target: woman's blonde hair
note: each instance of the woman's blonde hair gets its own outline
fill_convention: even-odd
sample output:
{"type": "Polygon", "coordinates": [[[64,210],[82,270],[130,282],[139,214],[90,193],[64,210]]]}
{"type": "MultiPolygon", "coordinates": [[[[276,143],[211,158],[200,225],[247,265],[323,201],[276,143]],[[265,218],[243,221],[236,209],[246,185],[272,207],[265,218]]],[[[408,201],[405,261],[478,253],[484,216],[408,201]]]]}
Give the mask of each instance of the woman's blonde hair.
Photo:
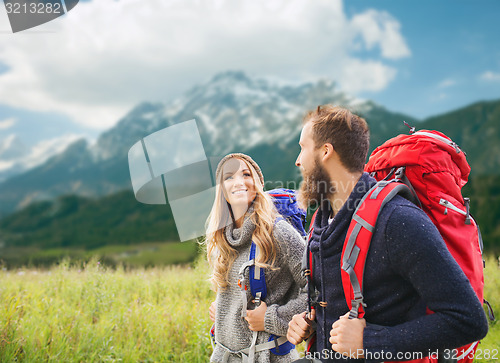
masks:
{"type": "MultiPolygon", "coordinates": [[[[224,197],[223,186],[223,172],[217,173],[216,188],[216,194],[213,206],[207,221],[207,232],[206,236],[207,254],[207,258],[212,271],[211,280],[214,290],[225,289],[229,284],[229,271],[238,254],[236,250],[229,244],[225,236],[225,227],[234,223],[231,207],[224,197]]],[[[250,170],[255,187],[256,195],[253,204],[253,213],[249,216],[256,227],[251,238],[257,246],[260,252],[255,263],[259,266],[273,268],[276,259],[277,251],[277,245],[272,234],[274,224],[277,213],[273,203],[269,195],[264,192],[261,180],[254,166],[243,157],[235,156],[228,159],[224,158],[218,169],[223,167],[228,160],[238,159],[244,161],[250,170]]]]}

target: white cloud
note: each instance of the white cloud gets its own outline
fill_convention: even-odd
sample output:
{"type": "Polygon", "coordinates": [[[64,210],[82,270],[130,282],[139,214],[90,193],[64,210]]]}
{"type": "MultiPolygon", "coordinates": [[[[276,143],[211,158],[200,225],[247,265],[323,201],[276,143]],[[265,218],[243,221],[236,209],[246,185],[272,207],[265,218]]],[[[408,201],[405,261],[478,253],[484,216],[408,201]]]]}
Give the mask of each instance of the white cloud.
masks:
{"type": "Polygon", "coordinates": [[[14,118],[9,118],[0,121],[0,130],[5,130],[10,128],[15,125],[16,121],[16,119],[14,118]]]}
{"type": "MultiPolygon", "coordinates": [[[[13,167],[14,166],[14,162],[12,161],[6,161],[0,160],[0,172],[5,171],[13,167]]],[[[1,178],[0,176],[0,180],[2,180],[1,178]]]]}
{"type": "Polygon", "coordinates": [[[354,16],[352,20],[352,25],[359,33],[362,37],[368,49],[378,46],[382,49],[382,57],[390,59],[398,59],[410,56],[411,53],[400,31],[401,27],[399,22],[388,13],[384,11],[378,11],[371,9],[363,13],[354,16]]]}
{"type": "Polygon", "coordinates": [[[498,73],[491,71],[485,71],[480,77],[479,76],[480,80],[492,82],[500,82],[500,73],[498,73]]]}
{"type": "Polygon", "coordinates": [[[446,79],[440,82],[437,87],[440,88],[448,88],[453,86],[457,84],[457,81],[453,79],[449,78],[450,79],[446,79]]]}
{"type": "MultiPolygon", "coordinates": [[[[386,12],[370,10],[349,19],[344,12],[342,0],[320,0],[314,3],[304,0],[257,0],[237,2],[226,0],[201,1],[197,0],[120,0],[95,0],[90,2],[81,2],[66,16],[36,28],[31,32],[3,35],[0,47],[0,62],[6,64],[7,72],[0,74],[0,99],[3,104],[38,111],[57,111],[68,115],[77,122],[98,129],[108,128],[135,104],[144,100],[169,100],[194,84],[205,80],[218,72],[230,69],[242,70],[260,76],[272,75],[290,80],[324,77],[339,80],[340,86],[352,92],[378,91],[386,87],[396,74],[395,67],[384,63],[385,59],[397,59],[408,56],[410,52],[401,33],[399,22],[386,12]],[[370,59],[355,56],[360,46],[370,50],[380,49],[380,55],[370,59]]],[[[7,23],[6,15],[0,11],[0,23],[7,23]]]]}
{"type": "Polygon", "coordinates": [[[355,93],[362,91],[379,91],[384,89],[396,76],[396,69],[389,67],[378,61],[362,61],[355,59],[350,59],[347,63],[343,65],[343,72],[339,78],[339,82],[342,86],[342,89],[346,91],[346,92],[355,93]]]}

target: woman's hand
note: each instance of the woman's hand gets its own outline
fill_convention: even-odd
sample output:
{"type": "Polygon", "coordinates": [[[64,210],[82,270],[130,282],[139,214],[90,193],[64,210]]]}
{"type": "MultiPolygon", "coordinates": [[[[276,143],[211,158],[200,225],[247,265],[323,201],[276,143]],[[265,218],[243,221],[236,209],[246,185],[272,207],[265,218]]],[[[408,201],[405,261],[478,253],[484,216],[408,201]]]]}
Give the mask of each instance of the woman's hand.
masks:
{"type": "Polygon", "coordinates": [[[215,322],[216,310],[216,301],[212,302],[209,308],[209,312],[210,320],[213,322],[215,322]]]}
{"type": "Polygon", "coordinates": [[[266,303],[262,301],[260,305],[256,308],[253,310],[247,310],[247,315],[245,318],[247,321],[249,325],[249,329],[252,331],[264,331],[265,327],[264,318],[265,320],[265,314],[267,309],[267,305],[266,303]]]}

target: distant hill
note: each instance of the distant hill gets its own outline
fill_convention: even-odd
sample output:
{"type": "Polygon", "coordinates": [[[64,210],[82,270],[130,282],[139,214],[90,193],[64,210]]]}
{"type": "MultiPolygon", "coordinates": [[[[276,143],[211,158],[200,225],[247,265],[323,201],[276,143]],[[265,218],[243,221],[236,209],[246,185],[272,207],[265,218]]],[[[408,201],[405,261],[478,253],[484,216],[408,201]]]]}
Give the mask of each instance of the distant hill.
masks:
{"type": "Polygon", "coordinates": [[[443,132],[459,144],[466,153],[468,161],[471,165],[473,175],[500,175],[500,100],[490,101],[478,102],[463,108],[441,115],[429,118],[419,125],[420,128],[435,129],[443,132]]]}
{"type": "MultiPolygon", "coordinates": [[[[169,205],[146,205],[137,202],[131,191],[123,191],[112,195],[96,199],[85,198],[72,195],[60,197],[53,201],[37,202],[0,220],[0,252],[2,247],[72,248],[91,249],[107,245],[130,245],[148,242],[175,241],[179,240],[172,214],[169,205]]],[[[500,176],[474,176],[464,189],[463,195],[471,198],[471,212],[481,228],[486,250],[500,250],[500,176]]]]}
{"type": "Polygon", "coordinates": [[[486,250],[500,254],[500,175],[482,175],[478,176],[472,176],[467,184],[462,191],[463,196],[470,197],[471,202],[470,209],[473,216],[479,224],[484,244],[486,250]]]}
{"type": "Polygon", "coordinates": [[[22,210],[0,220],[0,247],[36,247],[41,248],[74,247],[89,249],[111,244],[120,245],[135,244],[144,242],[175,241],[179,240],[170,208],[164,205],[145,205],[137,202],[131,191],[123,191],[115,194],[97,199],[86,198],[72,195],[59,197],[55,200],[34,203],[22,210]]]}

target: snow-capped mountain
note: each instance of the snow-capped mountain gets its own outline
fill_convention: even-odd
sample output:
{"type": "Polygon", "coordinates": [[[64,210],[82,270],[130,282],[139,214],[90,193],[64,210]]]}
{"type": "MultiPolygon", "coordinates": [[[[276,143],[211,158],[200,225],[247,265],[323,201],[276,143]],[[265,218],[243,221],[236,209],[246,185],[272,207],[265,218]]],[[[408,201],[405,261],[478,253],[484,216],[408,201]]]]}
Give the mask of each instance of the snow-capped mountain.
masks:
{"type": "Polygon", "coordinates": [[[153,132],[174,124],[192,119],[196,119],[207,152],[213,155],[219,155],[235,149],[247,149],[259,144],[272,142],[278,139],[288,140],[295,137],[300,127],[300,121],[307,109],[323,103],[334,103],[348,105],[354,104],[355,100],[336,90],[334,82],[322,81],[295,86],[283,85],[263,79],[251,79],[242,72],[226,72],[217,75],[208,82],[194,87],[178,98],[167,104],[158,104],[144,103],[137,106],[112,129],[102,134],[92,152],[96,161],[122,156],[128,152],[128,148],[139,139],[153,132]]]}
{"type": "Polygon", "coordinates": [[[24,157],[28,153],[28,149],[17,135],[11,134],[4,139],[0,144],[0,160],[6,161],[10,161],[18,159],[24,157]]]}
{"type": "MultiPolygon", "coordinates": [[[[207,82],[194,87],[170,103],[142,103],[134,108],[111,129],[101,134],[96,143],[91,145],[83,140],[77,141],[39,165],[0,183],[0,213],[7,213],[34,201],[71,193],[89,196],[100,196],[131,187],[127,157],[130,147],[145,136],[179,122],[196,119],[207,156],[220,156],[233,151],[257,150],[261,153],[270,150],[266,146],[286,148],[297,143],[302,118],[307,110],[328,103],[348,106],[363,114],[384,114],[376,128],[382,127],[390,113],[370,102],[362,102],[346,95],[336,89],[334,82],[326,80],[298,85],[285,84],[265,79],[250,78],[242,72],[226,72],[217,75],[207,82]]],[[[290,158],[296,153],[294,149],[290,154],[290,158]]]]}
{"type": "Polygon", "coordinates": [[[209,83],[194,88],[185,94],[183,98],[176,101],[176,109],[181,110],[174,117],[178,119],[188,119],[192,114],[208,138],[211,148],[211,152],[216,155],[223,154],[229,150],[250,148],[260,144],[273,142],[278,139],[286,143],[296,136],[300,127],[300,121],[306,110],[311,107],[325,102],[347,104],[351,101],[343,94],[337,91],[333,82],[321,81],[314,84],[310,83],[298,86],[282,85],[261,79],[251,79],[241,72],[229,72],[215,76],[209,83]]]}
{"type": "Polygon", "coordinates": [[[81,137],[80,135],[68,134],[55,138],[44,140],[34,145],[27,146],[18,135],[12,134],[0,141],[0,182],[12,177],[25,171],[42,164],[51,157],[62,152],[71,144],[81,137]]]}

